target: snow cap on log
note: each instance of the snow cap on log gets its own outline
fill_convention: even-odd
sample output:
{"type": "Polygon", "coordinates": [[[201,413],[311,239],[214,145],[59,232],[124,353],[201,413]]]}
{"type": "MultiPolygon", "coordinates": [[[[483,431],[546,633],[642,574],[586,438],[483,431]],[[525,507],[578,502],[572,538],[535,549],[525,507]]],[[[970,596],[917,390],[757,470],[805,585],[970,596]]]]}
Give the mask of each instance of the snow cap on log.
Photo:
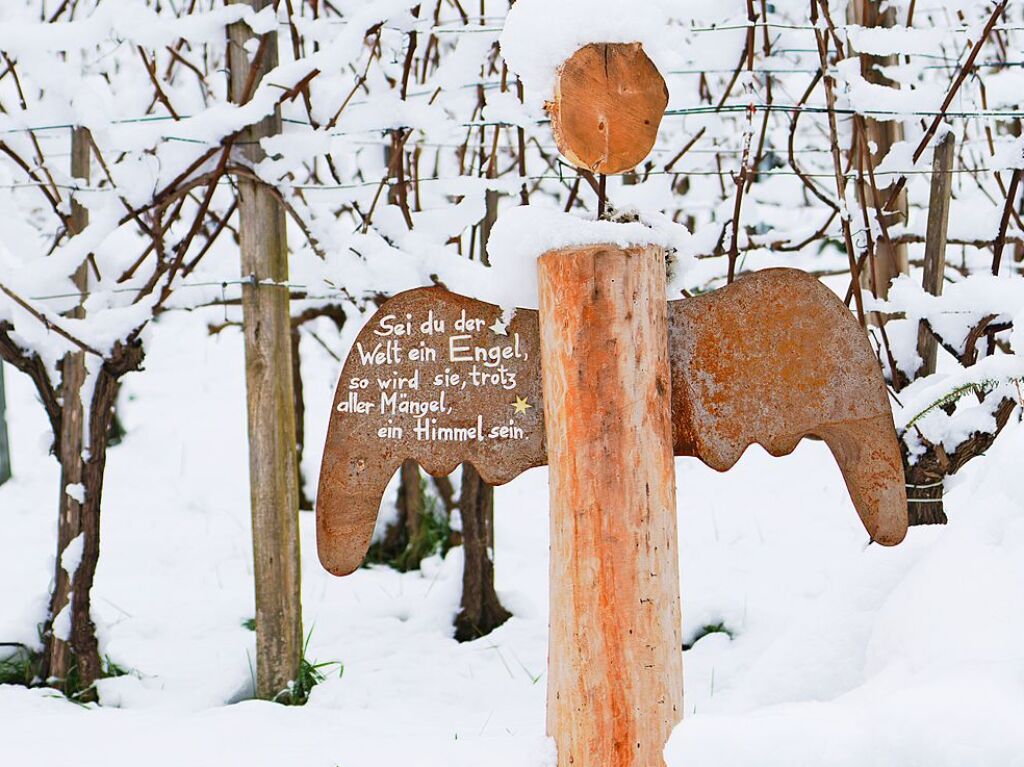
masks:
{"type": "Polygon", "coordinates": [[[595,173],[610,174],[626,172],[641,162],[652,149],[669,98],[661,73],[680,63],[678,28],[671,23],[671,7],[663,0],[649,0],[631,5],[626,13],[618,0],[518,0],[510,9],[499,42],[503,60],[522,83],[525,110],[535,119],[539,118],[542,105],[551,117],[554,136],[560,152],[575,166],[595,173]]]}
{"type": "MultiPolygon", "coordinates": [[[[668,250],[683,248],[691,236],[684,227],[662,217],[653,218],[641,217],[640,221],[620,222],[586,219],[563,211],[532,204],[504,210],[492,229],[487,246],[492,271],[486,291],[471,285],[469,294],[476,298],[493,301],[499,305],[535,309],[539,306],[536,262],[541,255],[551,250],[593,245],[605,245],[625,248],[633,246],[656,245],[668,250]],[[493,298],[500,291],[502,299],[493,298]]],[[[459,291],[459,284],[447,282],[448,287],[459,291]]]]}
{"type": "Polygon", "coordinates": [[[501,55],[510,71],[518,77],[524,87],[524,99],[528,110],[538,111],[543,102],[551,100],[558,71],[575,52],[592,43],[639,43],[658,69],[665,73],[687,60],[681,52],[680,27],[672,22],[672,17],[678,14],[678,6],[666,0],[647,0],[643,2],[624,4],[619,0],[517,0],[508,12],[499,41],[501,55]]]}

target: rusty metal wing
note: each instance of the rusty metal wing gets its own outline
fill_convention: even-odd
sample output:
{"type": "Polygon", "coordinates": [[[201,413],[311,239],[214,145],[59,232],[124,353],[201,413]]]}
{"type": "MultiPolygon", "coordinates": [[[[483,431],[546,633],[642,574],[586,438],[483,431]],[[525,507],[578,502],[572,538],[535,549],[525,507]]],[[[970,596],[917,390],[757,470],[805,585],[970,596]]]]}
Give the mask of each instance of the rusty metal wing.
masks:
{"type": "Polygon", "coordinates": [[[674,454],[695,456],[719,472],[730,468],[750,444],[758,443],[774,456],[789,454],[804,436],[824,439],[836,459],[857,512],[872,539],[887,546],[901,542],[907,530],[906,493],[902,461],[884,379],[864,331],[837,297],[813,277],[795,269],[769,269],[745,276],[722,290],[670,303],[669,318],[674,454]]]}
{"type": "Polygon", "coordinates": [[[317,537],[320,560],[328,571],[342,576],[359,567],[366,555],[387,484],[404,459],[413,459],[435,477],[451,473],[461,462],[472,462],[486,482],[497,485],[507,482],[528,468],[546,464],[541,393],[538,318],[536,311],[518,310],[508,323],[502,322],[502,309],[436,287],[410,290],[387,300],[359,333],[339,379],[322,462],[317,501],[317,537]],[[491,429],[520,429],[520,439],[487,438],[491,429]],[[516,357],[487,354],[493,349],[513,349],[516,357]],[[403,335],[380,335],[384,329],[401,329],[403,335]],[[417,375],[415,389],[409,383],[417,375]]]}

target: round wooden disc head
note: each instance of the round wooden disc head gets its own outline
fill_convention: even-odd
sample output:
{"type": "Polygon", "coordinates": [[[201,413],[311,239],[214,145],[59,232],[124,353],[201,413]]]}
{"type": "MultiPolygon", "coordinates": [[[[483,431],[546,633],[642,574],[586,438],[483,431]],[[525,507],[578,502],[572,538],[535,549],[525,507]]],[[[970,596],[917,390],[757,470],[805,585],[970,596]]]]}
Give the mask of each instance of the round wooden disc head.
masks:
{"type": "Polygon", "coordinates": [[[645,158],[655,143],[659,126],[668,102],[668,91],[664,80],[639,43],[619,44],[588,44],[580,49],[562,65],[556,80],[554,100],[546,105],[551,118],[554,137],[559,150],[572,165],[595,173],[616,174],[631,170],[645,158]]]}

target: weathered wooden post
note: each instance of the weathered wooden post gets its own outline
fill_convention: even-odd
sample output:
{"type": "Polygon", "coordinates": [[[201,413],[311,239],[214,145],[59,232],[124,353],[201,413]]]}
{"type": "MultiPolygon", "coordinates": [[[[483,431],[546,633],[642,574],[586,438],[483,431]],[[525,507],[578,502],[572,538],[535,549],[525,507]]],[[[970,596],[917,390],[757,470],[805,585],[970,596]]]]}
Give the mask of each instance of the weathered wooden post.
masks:
{"type": "MultiPolygon", "coordinates": [[[[248,432],[256,614],[256,692],[260,698],[273,698],[298,676],[302,650],[298,515],[298,475],[293,390],[285,212],[273,191],[253,178],[238,177],[241,273],[248,280],[242,287],[242,303],[245,337],[248,432]]],[[[276,32],[255,37],[246,22],[240,21],[228,27],[229,96],[236,104],[248,101],[263,76],[278,64],[276,32]],[[255,40],[259,41],[251,61],[249,45],[255,40]]],[[[280,132],[281,116],[276,107],[273,113],[240,133],[241,154],[249,163],[256,164],[265,156],[259,140],[280,132]]],[[[270,0],[233,0],[259,11],[271,4],[270,0]]]]}
{"type": "Polygon", "coordinates": [[[10,455],[9,438],[6,420],[6,404],[3,367],[0,362],[0,485],[2,485],[10,479],[12,475],[12,469],[10,455]]]}
{"type": "MultiPolygon", "coordinates": [[[[955,140],[954,132],[950,131],[936,144],[934,152],[926,235],[922,283],[925,291],[932,295],[941,296],[945,277],[947,233],[950,206],[955,140]]],[[[944,524],[948,522],[943,503],[944,488],[941,479],[937,481],[925,468],[921,461],[907,467],[908,493],[909,497],[908,517],[909,525],[944,524]]],[[[914,378],[921,378],[935,373],[937,361],[937,339],[925,322],[920,321],[918,331],[917,351],[923,361],[914,378]]]]}
{"type": "MultiPolygon", "coordinates": [[[[824,439],[840,466],[855,508],[872,540],[887,546],[900,542],[907,531],[905,480],[884,378],[865,334],[842,302],[807,273],[777,268],[744,276],[721,290],[677,301],[666,301],[664,252],[643,234],[629,248],[601,242],[550,249],[538,257],[539,311],[488,304],[435,287],[410,290],[385,301],[360,333],[341,373],[324,451],[317,502],[317,538],[320,561],[333,574],[346,575],[359,567],[369,547],[383,491],[403,460],[413,459],[436,477],[470,461],[489,484],[503,484],[533,466],[550,465],[551,525],[551,596],[547,729],[558,745],[558,767],[659,767],[665,742],[682,715],[682,667],[673,455],[694,455],[721,472],[731,467],[750,444],[760,444],[773,455],[787,455],[805,435],[824,439]]],[[[563,66],[549,110],[558,147],[575,165],[600,174],[634,168],[651,149],[667,99],[663,80],[639,45],[586,45],[563,66]]]]}
{"type": "MultiPolygon", "coordinates": [[[[876,242],[873,256],[861,271],[862,288],[876,290],[879,297],[887,298],[892,281],[901,274],[909,273],[907,245],[882,239],[876,242]]],[[[880,120],[867,116],[863,122],[867,134],[864,146],[871,146],[871,151],[864,159],[866,166],[877,167],[894,145],[903,140],[904,132],[902,122],[895,120],[880,120]]],[[[846,8],[849,23],[868,28],[892,28],[898,26],[896,6],[868,0],[852,0],[846,8]]],[[[897,89],[900,85],[885,74],[886,68],[896,66],[899,57],[894,55],[882,56],[860,53],[861,74],[866,81],[875,86],[897,89]]],[[[907,222],[907,195],[903,190],[883,213],[888,228],[907,222]]],[[[886,200],[892,189],[892,183],[876,190],[879,199],[886,200]]],[[[871,313],[871,322],[883,325],[883,315],[871,313]]],[[[870,198],[863,202],[870,207],[872,203],[870,198]]],[[[857,146],[853,152],[863,151],[857,146]]]]}
{"type": "MultiPolygon", "coordinates": [[[[942,294],[946,261],[946,245],[951,192],[955,139],[954,134],[950,130],[936,146],[934,153],[924,256],[923,287],[929,293],[937,296],[942,294]]],[[[918,333],[918,352],[923,361],[916,377],[923,377],[936,372],[937,340],[922,321],[918,333]]]]}

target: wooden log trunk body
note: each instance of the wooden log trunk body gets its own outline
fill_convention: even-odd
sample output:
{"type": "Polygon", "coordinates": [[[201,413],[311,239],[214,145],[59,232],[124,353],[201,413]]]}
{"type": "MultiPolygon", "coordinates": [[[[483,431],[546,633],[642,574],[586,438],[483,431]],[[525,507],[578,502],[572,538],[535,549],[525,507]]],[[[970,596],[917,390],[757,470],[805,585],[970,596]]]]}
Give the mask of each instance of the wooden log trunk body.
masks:
{"type": "MultiPolygon", "coordinates": [[[[280,694],[298,675],[302,653],[298,516],[299,500],[295,421],[285,211],[272,190],[251,178],[237,178],[241,272],[248,281],[241,290],[245,340],[247,401],[256,616],[256,696],[268,699],[280,694]]],[[[276,36],[266,35],[251,62],[246,45],[253,39],[252,30],[242,21],[228,27],[229,96],[235,104],[247,100],[250,83],[257,83],[278,64],[276,36]]],[[[260,139],[280,133],[281,113],[277,110],[240,133],[240,155],[253,166],[265,158],[260,139]]],[[[269,0],[234,0],[258,12],[271,4],[269,0]]]]}
{"type": "Polygon", "coordinates": [[[656,247],[622,249],[611,246],[588,246],[545,253],[539,262],[541,358],[551,498],[550,622],[547,730],[558,746],[558,767],[655,767],[663,764],[662,748],[682,714],[682,672],[680,608],[664,253],[656,247]]]}

